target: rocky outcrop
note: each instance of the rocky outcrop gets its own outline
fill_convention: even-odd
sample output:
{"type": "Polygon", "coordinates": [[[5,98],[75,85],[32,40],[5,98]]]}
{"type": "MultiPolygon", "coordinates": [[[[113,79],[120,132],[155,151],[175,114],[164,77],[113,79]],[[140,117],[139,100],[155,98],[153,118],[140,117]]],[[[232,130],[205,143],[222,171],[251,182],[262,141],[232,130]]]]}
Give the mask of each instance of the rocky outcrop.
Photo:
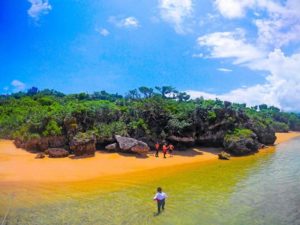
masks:
{"type": "Polygon", "coordinates": [[[49,158],[61,158],[68,157],[69,153],[67,150],[60,148],[51,148],[47,150],[47,152],[49,156],[49,158]]]}
{"type": "Polygon", "coordinates": [[[224,160],[229,160],[231,156],[230,154],[225,152],[226,151],[223,151],[219,153],[218,154],[219,159],[224,160]]]}
{"type": "Polygon", "coordinates": [[[23,141],[20,139],[16,139],[14,142],[16,146],[16,147],[21,148],[32,151],[44,151],[49,148],[55,148],[64,147],[66,144],[66,138],[63,136],[54,136],[50,137],[41,137],[33,138],[29,140],[25,141],[23,141]]]}
{"type": "Polygon", "coordinates": [[[266,145],[272,145],[275,143],[276,139],[275,130],[270,126],[259,121],[249,121],[246,125],[247,128],[250,129],[257,135],[258,139],[259,142],[266,145]]]}
{"type": "Polygon", "coordinates": [[[259,145],[256,134],[255,134],[249,130],[244,129],[247,130],[247,134],[242,134],[238,133],[228,134],[225,136],[223,144],[226,151],[238,156],[251,154],[258,151],[259,145]]]}
{"type": "Polygon", "coordinates": [[[19,140],[21,139],[16,139],[14,142],[17,148],[23,148],[27,150],[34,151],[45,151],[48,147],[48,139],[46,138],[32,138],[32,139],[25,141],[19,140]]]}
{"type": "Polygon", "coordinates": [[[73,151],[75,156],[93,156],[95,155],[96,147],[96,138],[93,136],[95,135],[84,133],[78,133],[72,140],[69,144],[71,150],[73,151]]]}
{"type": "Polygon", "coordinates": [[[174,135],[167,137],[167,140],[176,145],[192,146],[195,144],[195,139],[192,137],[179,137],[174,135]]]}
{"type": "Polygon", "coordinates": [[[115,135],[115,138],[117,142],[119,151],[128,152],[140,154],[145,154],[149,152],[150,150],[149,146],[144,142],[136,140],[137,139],[127,137],[123,137],[119,135],[115,135]]]}
{"type": "Polygon", "coordinates": [[[50,137],[46,138],[48,139],[48,147],[51,148],[60,148],[64,147],[67,143],[67,141],[66,137],[62,136],[52,136],[54,137],[50,137]]]}

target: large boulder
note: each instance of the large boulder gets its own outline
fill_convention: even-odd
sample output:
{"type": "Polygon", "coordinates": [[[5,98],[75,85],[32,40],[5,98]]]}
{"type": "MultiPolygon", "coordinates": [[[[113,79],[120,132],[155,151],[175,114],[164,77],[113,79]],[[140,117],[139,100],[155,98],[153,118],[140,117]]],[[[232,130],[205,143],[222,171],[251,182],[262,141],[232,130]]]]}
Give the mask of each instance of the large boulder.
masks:
{"type": "Polygon", "coordinates": [[[246,129],[235,129],[235,131],[231,133],[226,134],[223,144],[226,151],[238,156],[251,154],[258,151],[259,145],[256,134],[251,131],[252,130],[246,129]]]}
{"type": "Polygon", "coordinates": [[[115,138],[119,146],[120,150],[126,151],[130,151],[132,147],[133,147],[138,144],[138,140],[134,139],[135,138],[124,137],[119,135],[115,135],[115,138]]]}
{"type": "Polygon", "coordinates": [[[71,150],[73,151],[75,156],[93,156],[95,155],[96,147],[96,139],[94,135],[87,133],[79,133],[75,135],[69,145],[71,150]]]}
{"type": "Polygon", "coordinates": [[[149,153],[150,149],[149,147],[145,142],[139,141],[133,138],[125,137],[119,135],[115,135],[115,138],[117,142],[119,151],[128,152],[134,153],[143,154],[149,153]]]}
{"type": "Polygon", "coordinates": [[[139,154],[147,154],[150,150],[149,146],[144,142],[140,141],[138,141],[137,145],[133,146],[131,149],[132,152],[139,154]]]}
{"type": "Polygon", "coordinates": [[[59,158],[68,157],[69,153],[67,150],[60,148],[51,148],[47,150],[47,152],[49,156],[49,158],[59,158]]]}

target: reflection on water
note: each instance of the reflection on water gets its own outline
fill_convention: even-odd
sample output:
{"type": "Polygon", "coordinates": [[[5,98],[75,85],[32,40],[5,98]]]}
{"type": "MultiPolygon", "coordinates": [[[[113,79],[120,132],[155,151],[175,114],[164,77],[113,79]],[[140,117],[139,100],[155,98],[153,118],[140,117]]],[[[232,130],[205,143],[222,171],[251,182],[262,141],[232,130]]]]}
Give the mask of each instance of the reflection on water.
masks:
{"type": "Polygon", "coordinates": [[[7,224],[94,224],[173,224],[235,224],[239,225],[270,224],[274,225],[285,224],[300,225],[300,151],[299,147],[300,139],[296,139],[287,143],[281,144],[276,151],[268,150],[264,153],[253,156],[225,161],[220,161],[204,165],[190,165],[180,169],[166,169],[154,170],[145,174],[141,173],[125,176],[116,176],[104,179],[66,184],[1,184],[0,197],[0,222],[8,209],[7,224]],[[152,198],[157,186],[162,186],[169,195],[165,212],[158,216],[154,216],[156,208],[152,198]]]}

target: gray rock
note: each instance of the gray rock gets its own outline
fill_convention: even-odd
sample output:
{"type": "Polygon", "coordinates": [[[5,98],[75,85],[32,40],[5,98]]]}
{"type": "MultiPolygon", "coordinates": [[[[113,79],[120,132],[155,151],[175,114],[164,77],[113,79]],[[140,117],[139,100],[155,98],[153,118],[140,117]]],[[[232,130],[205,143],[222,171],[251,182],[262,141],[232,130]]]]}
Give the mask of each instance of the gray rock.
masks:
{"type": "Polygon", "coordinates": [[[138,144],[132,147],[131,150],[132,152],[140,154],[147,154],[150,150],[149,146],[144,142],[140,141],[138,141],[138,144]]]}
{"type": "Polygon", "coordinates": [[[224,160],[229,160],[231,156],[230,154],[225,152],[226,151],[223,151],[218,154],[219,159],[224,160]]]}
{"type": "Polygon", "coordinates": [[[50,158],[61,158],[68,157],[69,153],[67,150],[60,148],[51,148],[47,150],[49,157],[50,158]]]}
{"type": "Polygon", "coordinates": [[[127,137],[123,137],[119,135],[115,135],[115,138],[117,141],[120,149],[124,151],[128,151],[132,149],[131,148],[137,145],[138,145],[138,141],[136,139],[127,137]]]}
{"type": "Polygon", "coordinates": [[[119,150],[122,151],[135,153],[140,154],[145,154],[149,152],[150,150],[149,146],[144,142],[136,140],[137,139],[126,137],[124,137],[117,135],[116,134],[115,138],[117,141],[119,150]]]}
{"type": "Polygon", "coordinates": [[[105,147],[106,150],[111,151],[116,151],[118,147],[117,143],[113,143],[111,144],[110,144],[106,146],[105,147]]]}
{"type": "Polygon", "coordinates": [[[41,159],[45,158],[45,154],[41,153],[38,153],[35,158],[37,159],[41,159]]]}

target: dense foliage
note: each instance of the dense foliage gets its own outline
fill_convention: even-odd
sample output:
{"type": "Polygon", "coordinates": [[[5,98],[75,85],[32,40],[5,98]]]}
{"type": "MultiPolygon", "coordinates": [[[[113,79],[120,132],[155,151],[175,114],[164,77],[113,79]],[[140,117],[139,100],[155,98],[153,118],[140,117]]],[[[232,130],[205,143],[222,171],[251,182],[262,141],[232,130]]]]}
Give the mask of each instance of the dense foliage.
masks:
{"type": "Polygon", "coordinates": [[[129,91],[124,97],[118,94],[110,94],[104,91],[91,94],[83,93],[66,95],[53,90],[44,90],[40,91],[36,88],[32,88],[26,92],[21,92],[0,97],[0,137],[25,140],[29,140],[33,138],[55,136],[74,136],[80,132],[86,132],[94,134],[100,143],[110,139],[116,134],[149,140],[163,140],[172,135],[183,137],[192,137],[196,139],[207,134],[208,129],[211,133],[217,133],[218,129],[223,129],[233,134],[236,128],[249,128],[245,123],[257,124],[259,130],[270,127],[277,131],[300,130],[300,114],[281,112],[277,107],[262,105],[247,108],[245,104],[230,103],[219,100],[206,100],[202,98],[191,100],[189,95],[178,91],[169,86],[153,88],[143,87],[129,91]]]}

